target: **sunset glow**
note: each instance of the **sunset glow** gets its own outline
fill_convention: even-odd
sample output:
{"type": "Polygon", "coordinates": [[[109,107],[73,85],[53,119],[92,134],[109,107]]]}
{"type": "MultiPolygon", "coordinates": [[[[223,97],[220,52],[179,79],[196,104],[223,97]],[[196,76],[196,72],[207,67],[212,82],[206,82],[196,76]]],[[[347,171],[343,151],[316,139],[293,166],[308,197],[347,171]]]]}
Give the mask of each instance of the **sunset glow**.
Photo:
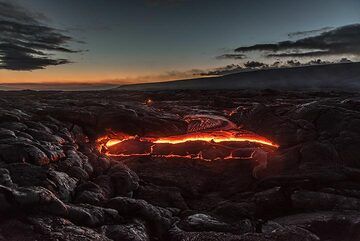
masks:
{"type": "Polygon", "coordinates": [[[175,0],[159,1],[110,1],[105,4],[101,1],[61,1],[23,0],[1,0],[0,18],[4,37],[0,40],[0,89],[68,89],[63,85],[78,85],[75,89],[82,89],[84,84],[93,85],[93,89],[132,84],[169,81],[214,76],[220,76],[250,70],[284,67],[302,64],[313,64],[330,62],[334,63],[344,58],[354,62],[359,60],[356,37],[349,43],[339,28],[349,26],[351,31],[345,29],[344,33],[356,34],[357,28],[350,27],[359,21],[359,1],[352,0],[340,1],[336,0],[334,4],[327,4],[306,0],[299,4],[299,11],[294,11],[292,2],[281,0],[278,4],[282,8],[276,7],[270,0],[259,4],[255,1],[227,1],[226,5],[219,1],[207,1],[205,9],[202,1],[175,0]],[[320,38],[323,32],[329,32],[330,41],[320,38]],[[262,44],[268,47],[268,53],[263,52],[262,44]],[[275,47],[287,42],[289,46],[275,47]],[[297,40],[305,41],[304,45],[298,44],[297,40]],[[307,40],[309,36],[317,38],[307,40]],[[337,45],[328,46],[329,42],[337,45]],[[288,22],[283,19],[293,19],[288,22]],[[306,52],[302,49],[305,44],[306,52]]]}

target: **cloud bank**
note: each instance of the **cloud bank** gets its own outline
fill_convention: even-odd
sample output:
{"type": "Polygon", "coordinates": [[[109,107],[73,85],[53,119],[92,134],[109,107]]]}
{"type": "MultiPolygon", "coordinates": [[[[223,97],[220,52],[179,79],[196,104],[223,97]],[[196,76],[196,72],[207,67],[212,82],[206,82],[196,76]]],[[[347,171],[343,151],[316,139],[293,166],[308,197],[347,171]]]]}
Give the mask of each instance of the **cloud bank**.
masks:
{"type": "Polygon", "coordinates": [[[70,53],[78,52],[67,47],[67,44],[75,40],[73,38],[64,34],[59,30],[47,26],[41,23],[47,18],[41,14],[31,12],[17,5],[10,1],[4,0],[0,0],[0,69],[23,71],[28,71],[45,68],[49,66],[59,65],[71,63],[70,59],[62,58],[56,58],[53,52],[70,53]]]}
{"type": "Polygon", "coordinates": [[[352,63],[352,61],[346,58],[336,59],[338,60],[329,61],[318,59],[314,59],[309,61],[301,62],[294,59],[282,61],[276,61],[269,64],[261,62],[255,61],[248,61],[242,64],[232,64],[221,67],[213,68],[214,69],[203,70],[202,72],[198,72],[194,73],[194,76],[220,76],[237,73],[255,70],[259,70],[279,68],[297,67],[306,66],[319,65],[323,65],[341,63],[352,63]]]}
{"type": "MultiPolygon", "coordinates": [[[[291,57],[311,57],[334,56],[345,55],[360,56],[360,24],[353,24],[326,31],[314,36],[302,38],[295,41],[285,41],[274,43],[257,44],[250,46],[242,46],[234,50],[236,54],[245,54],[252,51],[256,51],[263,52],[266,57],[286,58],[291,57]]],[[[302,34],[300,32],[295,35],[302,34]]]]}
{"type": "Polygon", "coordinates": [[[331,27],[323,27],[323,28],[312,30],[305,31],[301,31],[293,32],[288,34],[288,37],[291,38],[303,37],[316,34],[319,34],[323,32],[329,31],[335,28],[331,27]]]}

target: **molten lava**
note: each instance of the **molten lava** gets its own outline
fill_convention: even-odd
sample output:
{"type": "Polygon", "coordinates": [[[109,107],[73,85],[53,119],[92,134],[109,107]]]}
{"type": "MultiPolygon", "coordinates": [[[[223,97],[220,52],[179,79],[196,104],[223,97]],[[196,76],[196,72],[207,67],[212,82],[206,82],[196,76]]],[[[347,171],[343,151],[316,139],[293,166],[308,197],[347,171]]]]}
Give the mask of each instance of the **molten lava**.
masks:
{"type": "Polygon", "coordinates": [[[161,138],[156,139],[153,143],[157,143],[176,144],[188,142],[201,141],[218,143],[225,142],[244,142],[257,143],[274,147],[278,147],[278,145],[273,143],[269,140],[263,137],[254,134],[248,133],[240,133],[237,131],[214,131],[212,132],[190,133],[183,135],[173,136],[161,138]]]}
{"type": "Polygon", "coordinates": [[[143,137],[133,136],[122,133],[112,133],[98,139],[97,144],[98,150],[106,155],[121,158],[141,156],[147,156],[169,158],[184,158],[197,159],[209,161],[215,160],[242,159],[252,158],[256,152],[260,154],[259,146],[275,149],[279,146],[266,138],[251,132],[240,129],[237,125],[226,118],[221,116],[202,114],[197,115],[190,115],[183,117],[188,126],[187,134],[163,137],[143,137]]]}
{"type": "Polygon", "coordinates": [[[150,137],[139,137],[122,134],[113,134],[97,139],[98,150],[106,155],[120,158],[142,156],[149,156],[169,158],[182,158],[199,159],[209,161],[213,160],[240,159],[251,158],[254,153],[254,145],[259,145],[266,146],[277,149],[278,145],[263,137],[249,132],[232,130],[215,131],[191,133],[180,135],[156,138],[150,137]]]}

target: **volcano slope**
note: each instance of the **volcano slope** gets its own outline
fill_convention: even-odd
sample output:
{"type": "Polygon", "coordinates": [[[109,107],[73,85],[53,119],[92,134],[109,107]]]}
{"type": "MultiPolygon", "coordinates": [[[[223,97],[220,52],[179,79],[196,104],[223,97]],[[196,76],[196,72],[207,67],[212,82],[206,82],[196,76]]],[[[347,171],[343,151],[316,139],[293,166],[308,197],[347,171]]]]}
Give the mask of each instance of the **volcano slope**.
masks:
{"type": "MultiPolygon", "coordinates": [[[[0,240],[98,240],[145,241],[149,240],[186,241],[239,240],[243,241],[322,240],[360,240],[360,95],[356,93],[334,92],[281,92],[272,90],[252,91],[215,91],[169,91],[147,92],[106,91],[82,92],[1,92],[0,107],[0,240]],[[221,158],[224,143],[211,140],[207,142],[168,144],[177,151],[188,154],[188,148],[206,148],[217,151],[213,157],[205,159],[201,156],[175,155],[172,150],[163,155],[131,155],[140,151],[141,138],[162,144],[193,132],[197,133],[205,128],[208,132],[238,128],[277,144],[270,147],[260,143],[243,142],[239,148],[241,158],[221,158]],[[125,148],[116,141],[113,149],[100,145],[102,137],[119,139],[123,135],[132,137],[126,150],[130,155],[115,156],[108,153],[123,154],[125,148]]],[[[232,147],[235,143],[226,143],[232,147]]]]}

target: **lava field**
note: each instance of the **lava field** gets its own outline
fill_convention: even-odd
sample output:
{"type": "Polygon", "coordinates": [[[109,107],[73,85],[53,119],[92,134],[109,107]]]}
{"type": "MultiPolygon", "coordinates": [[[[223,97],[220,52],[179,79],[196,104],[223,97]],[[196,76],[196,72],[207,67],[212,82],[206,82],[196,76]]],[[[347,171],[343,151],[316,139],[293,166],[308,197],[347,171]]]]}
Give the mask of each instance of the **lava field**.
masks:
{"type": "Polygon", "coordinates": [[[351,241],[360,240],[360,94],[348,92],[282,91],[266,90],[151,91],[91,91],[75,92],[53,91],[0,91],[0,241],[64,240],[107,241],[292,241],[351,241]]]}

